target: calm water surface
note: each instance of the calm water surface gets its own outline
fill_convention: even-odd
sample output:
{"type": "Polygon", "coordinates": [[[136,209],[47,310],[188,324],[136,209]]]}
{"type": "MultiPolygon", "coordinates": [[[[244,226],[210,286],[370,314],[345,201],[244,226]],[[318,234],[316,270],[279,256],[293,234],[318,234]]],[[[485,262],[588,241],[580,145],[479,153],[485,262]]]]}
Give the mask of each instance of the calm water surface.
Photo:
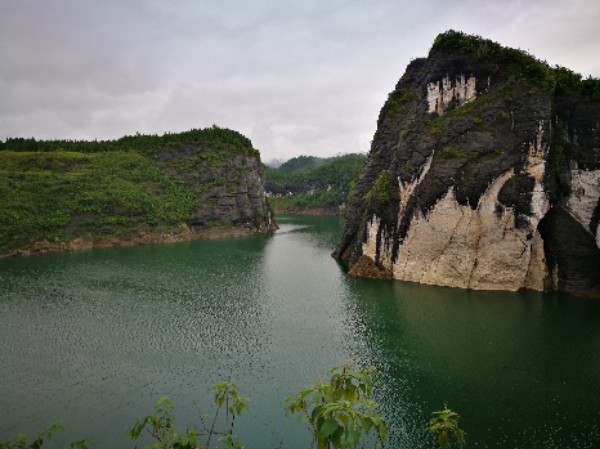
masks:
{"type": "Polygon", "coordinates": [[[307,431],[283,414],[282,400],[324,376],[328,368],[351,358],[381,369],[386,385],[378,395],[391,427],[391,448],[433,447],[420,430],[432,411],[442,408],[445,402],[462,415],[469,448],[599,448],[600,436],[600,302],[553,294],[472,292],[402,283],[349,279],[330,255],[341,230],[338,220],[330,217],[279,217],[280,230],[276,234],[229,241],[211,241],[0,260],[0,443],[23,431],[32,437],[56,418],[68,429],[52,442],[57,445],[88,435],[99,448],[133,448],[124,431],[140,416],[151,412],[156,397],[166,394],[173,400],[179,427],[195,426],[197,416],[209,407],[205,389],[218,381],[232,379],[251,400],[251,413],[235,424],[247,448],[309,448],[307,431]]]}

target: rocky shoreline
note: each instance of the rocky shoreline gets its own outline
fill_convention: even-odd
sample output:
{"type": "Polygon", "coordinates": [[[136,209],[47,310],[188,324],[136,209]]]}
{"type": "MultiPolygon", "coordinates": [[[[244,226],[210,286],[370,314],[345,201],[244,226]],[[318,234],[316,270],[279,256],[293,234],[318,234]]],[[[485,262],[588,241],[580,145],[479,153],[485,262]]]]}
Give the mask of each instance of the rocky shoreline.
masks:
{"type": "Polygon", "coordinates": [[[140,232],[134,235],[115,237],[94,238],[90,237],[79,237],[66,241],[62,241],[57,238],[53,241],[44,240],[36,242],[25,248],[14,249],[9,252],[0,254],[0,259],[12,257],[30,256],[54,253],[67,252],[89,251],[97,249],[119,248],[149,245],[177,243],[196,240],[209,240],[241,238],[253,235],[269,233],[278,228],[273,222],[269,227],[256,228],[245,226],[225,226],[209,228],[197,231],[191,230],[187,225],[181,224],[179,232],[140,232]]]}

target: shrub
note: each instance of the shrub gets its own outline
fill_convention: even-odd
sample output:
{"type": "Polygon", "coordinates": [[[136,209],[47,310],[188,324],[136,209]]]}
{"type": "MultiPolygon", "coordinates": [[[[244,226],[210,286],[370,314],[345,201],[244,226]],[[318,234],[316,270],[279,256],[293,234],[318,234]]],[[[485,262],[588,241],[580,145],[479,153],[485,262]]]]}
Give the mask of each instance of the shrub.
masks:
{"type": "MultiPolygon", "coordinates": [[[[387,434],[387,423],[378,412],[379,404],[372,399],[373,388],[380,382],[373,367],[360,368],[349,362],[329,370],[327,382],[318,382],[284,401],[286,415],[300,414],[300,422],[309,426],[314,446],[320,449],[364,447],[364,441],[373,433],[375,448],[383,448],[387,434]]],[[[248,398],[241,395],[237,386],[229,381],[210,388],[216,408],[213,415],[200,415],[200,430],[191,429],[181,432],[175,428],[174,404],[164,395],[157,400],[152,414],[139,418],[127,434],[133,440],[138,440],[145,431],[155,440],[144,449],[206,449],[219,447],[218,441],[227,449],[242,449],[241,444],[234,434],[234,420],[248,409],[248,398]]],[[[436,437],[440,449],[451,449],[453,443],[457,443],[461,449],[465,442],[465,433],[458,425],[460,417],[445,405],[443,410],[435,412],[423,431],[436,437]]],[[[59,422],[54,422],[29,444],[22,434],[0,445],[0,449],[40,449],[56,430],[64,430],[59,422]]],[[[94,444],[87,438],[69,444],[68,449],[89,449],[94,444]]]]}
{"type": "Polygon", "coordinates": [[[328,383],[317,382],[311,387],[286,400],[286,414],[299,414],[303,417],[300,421],[307,424],[311,432],[313,442],[318,449],[341,448],[354,448],[358,446],[363,438],[373,431],[376,437],[375,447],[382,448],[386,439],[387,427],[386,422],[377,411],[378,404],[371,399],[373,385],[377,380],[374,369],[370,368],[358,369],[350,363],[329,370],[330,379],[328,383]]]}
{"type": "Polygon", "coordinates": [[[436,437],[439,445],[439,449],[451,449],[453,441],[454,442],[458,443],[459,447],[462,449],[465,442],[465,433],[459,426],[458,422],[460,418],[458,414],[448,408],[446,403],[443,410],[434,412],[432,414],[433,416],[423,430],[425,433],[430,434],[436,437]]]}
{"type": "Polygon", "coordinates": [[[364,198],[367,202],[372,204],[374,202],[380,205],[384,205],[390,203],[390,196],[391,184],[389,180],[388,175],[386,170],[382,170],[379,174],[370,190],[365,194],[364,198]]]}

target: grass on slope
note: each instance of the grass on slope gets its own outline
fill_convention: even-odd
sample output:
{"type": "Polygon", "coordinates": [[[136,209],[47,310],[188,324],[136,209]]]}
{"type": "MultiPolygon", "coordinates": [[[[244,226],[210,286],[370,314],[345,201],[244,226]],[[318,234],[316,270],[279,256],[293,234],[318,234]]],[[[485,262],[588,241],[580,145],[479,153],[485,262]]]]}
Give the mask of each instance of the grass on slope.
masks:
{"type": "Polygon", "coordinates": [[[108,153],[84,153],[57,151],[47,153],[39,152],[20,152],[2,151],[0,155],[0,251],[21,247],[43,239],[54,239],[67,240],[75,236],[88,235],[95,237],[129,234],[158,225],[171,226],[189,218],[195,199],[193,195],[161,171],[158,164],[134,152],[115,151],[108,153]]]}

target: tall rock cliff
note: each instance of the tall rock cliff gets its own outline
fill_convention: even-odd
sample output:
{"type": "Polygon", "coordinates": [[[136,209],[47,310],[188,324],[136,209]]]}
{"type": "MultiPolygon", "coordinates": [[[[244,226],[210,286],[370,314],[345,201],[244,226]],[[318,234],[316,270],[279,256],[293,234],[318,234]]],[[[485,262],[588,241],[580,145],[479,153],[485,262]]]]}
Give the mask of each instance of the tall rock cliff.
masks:
{"type": "Polygon", "coordinates": [[[193,198],[193,207],[184,222],[196,232],[201,232],[207,227],[236,226],[259,232],[272,229],[274,225],[270,212],[267,206],[264,188],[265,178],[265,171],[257,151],[249,143],[249,147],[235,150],[231,148],[217,152],[212,148],[192,142],[175,147],[165,146],[160,149],[158,155],[159,166],[172,179],[176,180],[193,198]]]}
{"type": "Polygon", "coordinates": [[[353,196],[344,232],[333,256],[349,260],[351,275],[407,280],[427,284],[486,290],[557,290],[600,297],[600,81],[582,78],[565,68],[552,68],[522,51],[506,48],[488,40],[451,31],[437,36],[428,57],[412,61],[381,110],[368,161],[353,196]]]}

